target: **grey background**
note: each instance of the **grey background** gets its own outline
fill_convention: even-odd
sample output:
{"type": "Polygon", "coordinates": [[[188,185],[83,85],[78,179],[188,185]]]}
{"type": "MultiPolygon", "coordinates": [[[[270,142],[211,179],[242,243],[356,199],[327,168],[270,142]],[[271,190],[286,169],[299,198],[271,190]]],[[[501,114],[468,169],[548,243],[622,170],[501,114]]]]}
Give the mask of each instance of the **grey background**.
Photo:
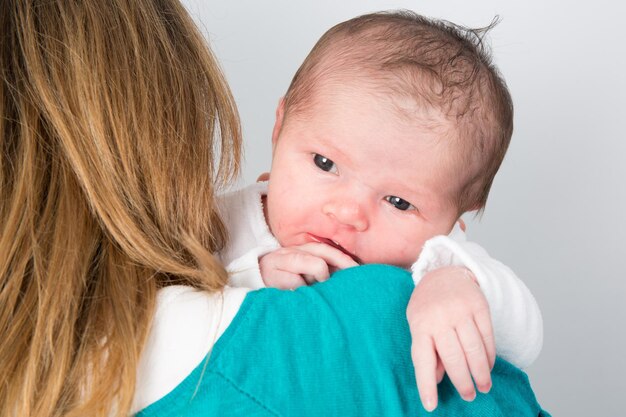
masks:
{"type": "Polygon", "coordinates": [[[544,347],[539,359],[527,370],[541,405],[556,416],[626,416],[621,400],[626,390],[626,336],[622,320],[626,318],[625,227],[626,191],[626,139],[623,130],[626,114],[625,50],[623,25],[626,14],[622,3],[605,0],[574,2],[565,0],[493,1],[332,1],[326,0],[286,1],[215,1],[185,0],[185,4],[203,28],[227,76],[240,109],[246,146],[246,160],[243,182],[250,182],[270,166],[270,139],[275,107],[300,63],[321,34],[334,24],[362,13],[393,8],[409,8],[423,14],[474,27],[486,26],[496,14],[503,19],[489,37],[496,61],[510,88],[515,104],[515,132],[509,152],[495,182],[486,211],[481,221],[468,218],[469,237],[483,245],[491,254],[513,268],[533,292],[543,311],[545,327],[544,347]]]}

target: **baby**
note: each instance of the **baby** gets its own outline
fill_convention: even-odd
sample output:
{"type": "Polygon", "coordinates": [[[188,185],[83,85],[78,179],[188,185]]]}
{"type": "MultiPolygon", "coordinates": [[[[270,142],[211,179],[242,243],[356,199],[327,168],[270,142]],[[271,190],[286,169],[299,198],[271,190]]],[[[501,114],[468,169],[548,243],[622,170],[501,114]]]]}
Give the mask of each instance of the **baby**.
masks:
{"type": "Polygon", "coordinates": [[[284,98],[279,102],[272,139],[273,159],[269,180],[223,196],[220,205],[231,239],[220,255],[230,274],[232,286],[293,288],[329,278],[331,271],[365,263],[385,263],[412,270],[416,285],[407,313],[413,339],[413,357],[421,400],[428,411],[437,407],[436,384],[445,370],[464,400],[475,398],[474,382],[481,393],[490,390],[489,371],[496,353],[520,367],[529,365],[538,355],[542,341],[542,323],[539,309],[527,288],[507,267],[492,259],[477,245],[466,241],[459,219],[464,212],[484,209],[492,181],[503,159],[512,134],[513,114],[509,92],[487,55],[478,34],[445,22],[433,21],[406,11],[362,16],[337,25],[321,37],[296,74],[284,98]]]}

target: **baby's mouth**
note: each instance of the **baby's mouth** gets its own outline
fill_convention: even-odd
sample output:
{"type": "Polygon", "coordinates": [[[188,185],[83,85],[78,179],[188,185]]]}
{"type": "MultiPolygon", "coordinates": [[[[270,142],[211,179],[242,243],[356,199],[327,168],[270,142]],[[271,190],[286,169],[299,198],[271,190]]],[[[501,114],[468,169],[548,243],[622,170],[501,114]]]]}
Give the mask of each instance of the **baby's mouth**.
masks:
{"type": "Polygon", "coordinates": [[[349,256],[356,262],[360,265],[362,263],[358,257],[333,240],[314,235],[309,232],[309,235],[313,241],[326,244],[339,250],[345,254],[349,256]]]}

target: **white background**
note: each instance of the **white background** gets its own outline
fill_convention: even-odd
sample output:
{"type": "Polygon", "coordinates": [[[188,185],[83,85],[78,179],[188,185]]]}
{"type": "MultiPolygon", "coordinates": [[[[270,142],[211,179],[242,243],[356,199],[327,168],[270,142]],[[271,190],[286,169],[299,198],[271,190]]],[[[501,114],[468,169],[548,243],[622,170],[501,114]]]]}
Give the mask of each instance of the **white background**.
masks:
{"type": "Polygon", "coordinates": [[[625,416],[623,401],[626,390],[626,276],[625,213],[626,205],[626,137],[623,133],[626,113],[624,5],[606,0],[574,2],[565,0],[489,1],[328,1],[218,1],[185,0],[185,4],[208,37],[233,90],[243,121],[246,158],[243,181],[248,182],[270,167],[270,139],[275,107],[300,63],[322,33],[336,23],[366,12],[405,7],[420,13],[475,27],[485,26],[498,14],[502,20],[489,37],[495,59],[509,86],[515,103],[515,130],[511,146],[493,187],[484,217],[479,221],[468,218],[469,237],[485,246],[492,255],[514,269],[527,284],[543,309],[546,339],[540,358],[527,371],[541,405],[556,416],[625,416]]]}

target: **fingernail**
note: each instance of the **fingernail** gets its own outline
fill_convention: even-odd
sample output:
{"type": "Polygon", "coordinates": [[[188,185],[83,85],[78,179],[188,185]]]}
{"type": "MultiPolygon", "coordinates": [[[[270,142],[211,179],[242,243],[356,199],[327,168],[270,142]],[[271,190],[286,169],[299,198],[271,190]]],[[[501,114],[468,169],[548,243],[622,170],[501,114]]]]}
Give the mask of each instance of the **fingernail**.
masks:
{"type": "Polygon", "coordinates": [[[436,403],[432,397],[429,397],[425,399],[424,404],[423,404],[426,411],[431,412],[436,408],[436,403]]]}
{"type": "Polygon", "coordinates": [[[463,400],[470,402],[474,400],[476,397],[476,393],[477,392],[473,391],[469,394],[465,394],[467,395],[462,396],[463,400]]]}
{"type": "Polygon", "coordinates": [[[488,393],[490,390],[492,386],[492,384],[491,383],[487,383],[478,388],[481,393],[488,393]]]}

